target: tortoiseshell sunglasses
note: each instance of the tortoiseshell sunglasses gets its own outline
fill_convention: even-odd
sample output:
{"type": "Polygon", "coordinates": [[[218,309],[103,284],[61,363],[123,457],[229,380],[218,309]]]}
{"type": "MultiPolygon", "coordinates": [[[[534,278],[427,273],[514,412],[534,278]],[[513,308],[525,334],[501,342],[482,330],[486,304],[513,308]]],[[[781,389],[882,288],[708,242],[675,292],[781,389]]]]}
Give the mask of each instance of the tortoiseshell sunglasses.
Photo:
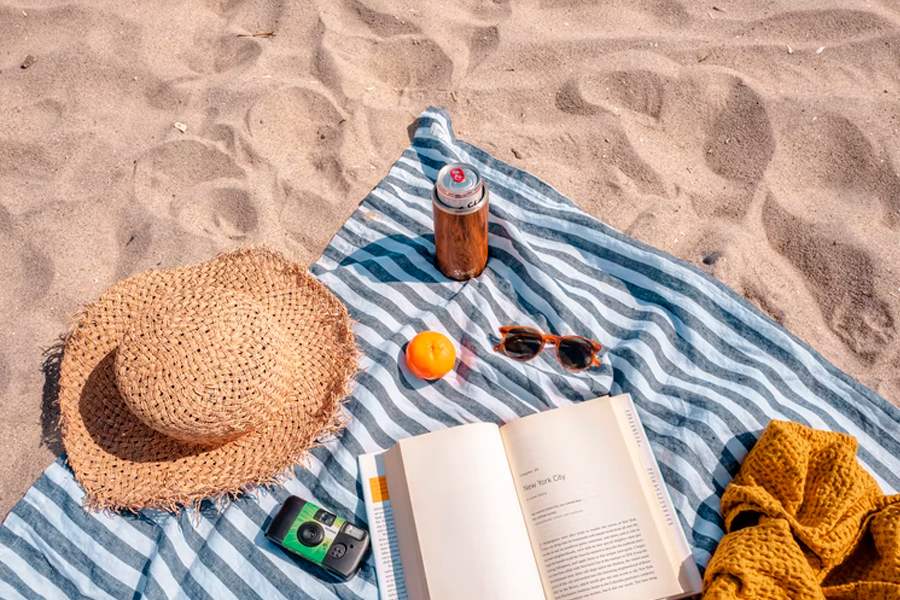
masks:
{"type": "Polygon", "coordinates": [[[503,337],[501,342],[494,347],[495,351],[503,353],[514,360],[527,361],[536,357],[543,349],[546,343],[555,344],[557,357],[562,366],[573,371],[579,371],[601,364],[598,356],[602,348],[599,343],[581,336],[560,336],[545,334],[533,327],[509,326],[503,326],[499,330],[503,337]]]}

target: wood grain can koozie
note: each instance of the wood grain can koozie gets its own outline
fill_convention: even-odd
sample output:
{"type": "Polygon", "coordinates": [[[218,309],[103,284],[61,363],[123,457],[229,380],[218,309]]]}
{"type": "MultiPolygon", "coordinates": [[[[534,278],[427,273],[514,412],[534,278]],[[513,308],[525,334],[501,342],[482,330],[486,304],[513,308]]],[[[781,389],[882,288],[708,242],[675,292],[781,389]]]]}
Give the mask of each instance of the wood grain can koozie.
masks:
{"type": "Polygon", "coordinates": [[[486,266],[488,255],[488,232],[489,192],[478,170],[466,163],[452,163],[446,165],[439,171],[432,195],[435,233],[436,267],[447,277],[458,280],[465,280],[478,276],[486,266]]]}

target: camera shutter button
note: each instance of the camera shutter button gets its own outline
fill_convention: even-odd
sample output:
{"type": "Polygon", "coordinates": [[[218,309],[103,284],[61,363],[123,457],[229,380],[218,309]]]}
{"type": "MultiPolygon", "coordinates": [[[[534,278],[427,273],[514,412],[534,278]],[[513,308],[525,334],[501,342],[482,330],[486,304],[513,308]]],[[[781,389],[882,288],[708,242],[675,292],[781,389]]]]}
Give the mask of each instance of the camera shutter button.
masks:
{"type": "Polygon", "coordinates": [[[340,543],[335,543],[330,547],[329,553],[332,558],[339,559],[343,557],[347,553],[347,548],[344,544],[340,543]]]}

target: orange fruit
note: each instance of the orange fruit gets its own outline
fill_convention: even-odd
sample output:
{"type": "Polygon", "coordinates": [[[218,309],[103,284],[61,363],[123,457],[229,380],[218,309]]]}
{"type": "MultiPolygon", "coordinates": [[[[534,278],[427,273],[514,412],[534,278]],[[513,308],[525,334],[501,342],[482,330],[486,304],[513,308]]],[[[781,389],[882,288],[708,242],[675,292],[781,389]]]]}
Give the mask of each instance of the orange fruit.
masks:
{"type": "Polygon", "coordinates": [[[440,378],[451,370],[455,364],[456,354],[453,344],[445,335],[432,331],[427,331],[418,334],[408,343],[405,354],[408,367],[412,373],[421,378],[428,380],[434,380],[440,378]]]}

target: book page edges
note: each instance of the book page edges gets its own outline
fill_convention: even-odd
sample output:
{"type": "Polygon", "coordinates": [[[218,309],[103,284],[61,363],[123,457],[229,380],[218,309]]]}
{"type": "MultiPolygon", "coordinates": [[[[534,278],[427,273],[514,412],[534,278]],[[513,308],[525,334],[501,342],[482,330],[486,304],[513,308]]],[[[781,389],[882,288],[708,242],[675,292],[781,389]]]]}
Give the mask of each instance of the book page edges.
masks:
{"type": "Polygon", "coordinates": [[[390,494],[400,554],[406,585],[407,596],[412,600],[430,600],[422,551],[419,543],[414,514],[412,509],[410,493],[403,466],[403,459],[399,444],[383,453],[387,486],[390,494]]]}
{"type": "Polygon", "coordinates": [[[668,532],[663,537],[666,541],[666,549],[671,561],[671,567],[681,588],[681,593],[667,597],[672,600],[702,593],[702,579],[680,524],[667,488],[649,444],[648,438],[629,394],[621,394],[610,398],[619,427],[626,439],[635,467],[641,471],[642,489],[648,501],[653,507],[654,521],[660,532],[668,532]],[[630,411],[637,423],[636,431],[632,431],[628,418],[630,411]],[[659,497],[654,491],[655,486],[661,491],[659,497]],[[672,526],[669,525],[666,512],[672,520],[672,526]]]}

